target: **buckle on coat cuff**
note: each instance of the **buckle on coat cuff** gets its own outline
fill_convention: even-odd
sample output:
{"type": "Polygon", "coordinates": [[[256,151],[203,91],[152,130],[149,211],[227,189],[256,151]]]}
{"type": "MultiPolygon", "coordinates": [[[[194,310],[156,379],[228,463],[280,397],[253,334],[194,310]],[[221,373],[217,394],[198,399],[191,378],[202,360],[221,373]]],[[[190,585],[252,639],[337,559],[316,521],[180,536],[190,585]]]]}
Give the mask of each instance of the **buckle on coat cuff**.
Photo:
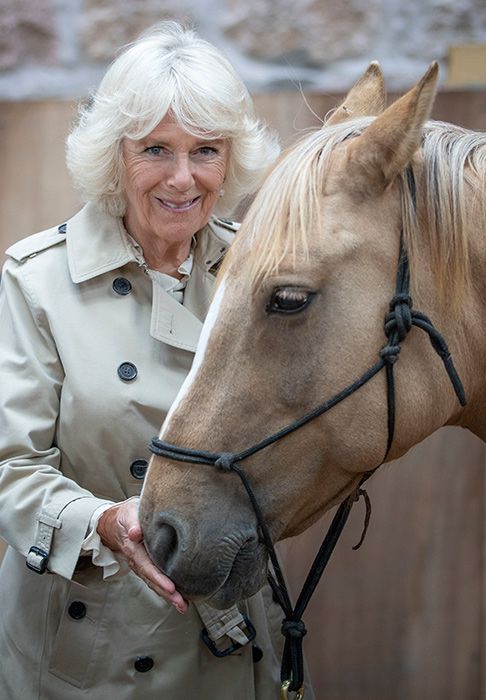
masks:
{"type": "MultiPolygon", "coordinates": [[[[237,642],[232,643],[227,647],[223,649],[219,649],[214,642],[209,636],[206,628],[204,628],[201,633],[201,639],[215,657],[221,658],[230,655],[242,647],[243,645],[237,642]]],[[[246,630],[247,642],[252,641],[256,635],[256,629],[246,615],[243,615],[243,619],[245,624],[246,630]]]]}
{"type": "Polygon", "coordinates": [[[47,569],[48,560],[49,556],[46,551],[36,546],[32,546],[29,551],[26,560],[26,566],[33,571],[39,574],[43,574],[47,569]]]}

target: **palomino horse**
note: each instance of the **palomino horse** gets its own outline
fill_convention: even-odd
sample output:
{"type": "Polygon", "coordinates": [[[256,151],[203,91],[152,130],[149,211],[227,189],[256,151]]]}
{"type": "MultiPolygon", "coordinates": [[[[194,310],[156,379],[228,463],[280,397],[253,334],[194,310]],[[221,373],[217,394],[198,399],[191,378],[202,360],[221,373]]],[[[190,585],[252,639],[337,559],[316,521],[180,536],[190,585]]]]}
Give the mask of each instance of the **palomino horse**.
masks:
{"type": "Polygon", "coordinates": [[[267,552],[259,530],[263,519],[273,542],[298,534],[357,489],[364,477],[385,461],[395,459],[443,425],[461,425],[486,439],[486,412],[481,377],[486,376],[485,330],[486,268],[485,228],[486,136],[448,124],[428,121],[436,90],[437,66],[433,65],[415,87],[386,110],[382,74],[373,63],[321,130],[311,133],[284,154],[262,185],[220,273],[218,287],[201,338],[193,367],[162,429],[163,443],[215,454],[218,459],[180,461],[176,451],[152,458],[139,509],[146,543],[153,561],[175,581],[179,590],[189,599],[204,599],[221,608],[256,592],[266,580],[267,552]],[[385,370],[395,361],[395,400],[389,401],[388,371],[376,371],[357,391],[294,431],[256,451],[247,450],[341,392],[378,363],[385,370]],[[427,335],[409,324],[416,308],[428,316],[446,340],[467,396],[467,405],[449,360],[448,376],[444,370],[448,355],[437,335],[427,335]],[[403,242],[410,265],[412,303],[406,287],[397,289],[397,263],[403,242]],[[393,315],[394,334],[383,329],[391,298],[404,311],[401,322],[393,315]],[[235,456],[242,457],[249,491],[234,472],[235,456]],[[260,510],[258,520],[250,491],[260,510]]]}

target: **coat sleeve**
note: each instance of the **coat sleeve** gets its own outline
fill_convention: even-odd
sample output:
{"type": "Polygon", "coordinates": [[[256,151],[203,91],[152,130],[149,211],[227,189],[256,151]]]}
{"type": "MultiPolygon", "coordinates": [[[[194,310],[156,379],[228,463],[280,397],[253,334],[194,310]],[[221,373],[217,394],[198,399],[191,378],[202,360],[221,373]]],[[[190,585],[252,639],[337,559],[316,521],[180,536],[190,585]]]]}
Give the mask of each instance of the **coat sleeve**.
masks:
{"type": "Polygon", "coordinates": [[[93,512],[106,501],[96,497],[62,474],[62,457],[56,442],[56,431],[63,380],[63,368],[50,332],[47,314],[37,305],[33,285],[29,284],[28,261],[24,264],[10,260],[5,264],[0,292],[0,535],[10,545],[26,557],[33,546],[49,553],[47,570],[71,579],[93,512]]]}

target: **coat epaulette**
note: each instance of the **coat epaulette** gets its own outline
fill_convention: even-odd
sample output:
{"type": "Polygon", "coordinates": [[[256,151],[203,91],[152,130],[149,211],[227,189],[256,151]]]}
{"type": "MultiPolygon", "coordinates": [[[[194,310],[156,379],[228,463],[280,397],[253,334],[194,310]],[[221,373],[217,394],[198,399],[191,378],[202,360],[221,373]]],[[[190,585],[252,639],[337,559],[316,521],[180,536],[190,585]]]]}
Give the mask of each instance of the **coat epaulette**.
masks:
{"type": "Polygon", "coordinates": [[[18,262],[25,262],[26,260],[35,256],[41,252],[64,241],[66,237],[66,224],[45,230],[27,237],[18,241],[9,247],[6,251],[6,255],[18,262]]]}
{"type": "Polygon", "coordinates": [[[214,217],[214,222],[218,225],[222,227],[235,233],[239,230],[241,223],[237,222],[224,218],[218,217],[214,217]]]}
{"type": "Polygon", "coordinates": [[[209,221],[209,225],[212,230],[219,240],[221,240],[225,245],[227,247],[231,245],[240,226],[240,224],[231,220],[214,216],[212,216],[209,221]]]}

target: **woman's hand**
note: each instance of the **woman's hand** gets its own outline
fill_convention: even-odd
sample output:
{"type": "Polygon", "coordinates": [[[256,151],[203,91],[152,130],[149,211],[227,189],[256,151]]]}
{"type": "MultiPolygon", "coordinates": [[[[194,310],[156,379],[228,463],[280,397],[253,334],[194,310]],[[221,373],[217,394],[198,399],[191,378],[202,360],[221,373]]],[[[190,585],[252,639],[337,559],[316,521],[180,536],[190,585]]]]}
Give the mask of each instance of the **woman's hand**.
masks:
{"type": "Polygon", "coordinates": [[[143,536],[138,517],[138,500],[130,499],[112,506],[102,513],[97,525],[97,531],[100,536],[102,543],[114,552],[120,553],[126,560],[131,569],[154,591],[182,613],[187,611],[188,605],[181,595],[175,588],[175,584],[152,563],[143,544],[143,536]]]}

